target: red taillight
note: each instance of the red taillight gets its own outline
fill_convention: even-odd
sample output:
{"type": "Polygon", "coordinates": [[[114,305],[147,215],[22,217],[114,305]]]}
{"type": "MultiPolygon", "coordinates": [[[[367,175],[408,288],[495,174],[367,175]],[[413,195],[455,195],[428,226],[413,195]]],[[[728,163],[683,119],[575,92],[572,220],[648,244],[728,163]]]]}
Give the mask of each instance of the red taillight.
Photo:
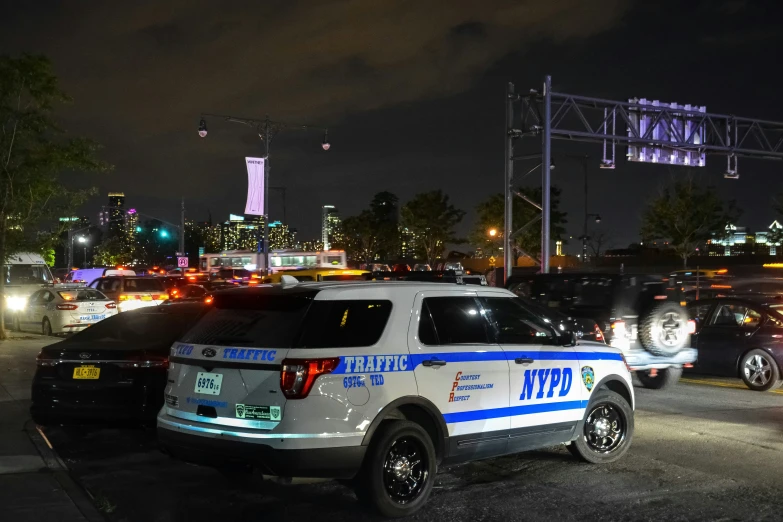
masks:
{"type": "Polygon", "coordinates": [[[108,309],[116,309],[116,304],[112,302],[113,303],[108,303],[104,306],[108,309]]]}
{"type": "Polygon", "coordinates": [[[287,399],[302,399],[307,397],[317,377],[321,375],[330,373],[339,365],[340,358],[323,358],[321,359],[287,359],[283,361],[280,380],[280,387],[287,399]]]}
{"type": "Polygon", "coordinates": [[[118,366],[132,368],[168,368],[169,364],[168,356],[148,355],[132,356],[128,357],[125,361],[114,363],[118,366]]]}
{"type": "Polygon", "coordinates": [[[696,322],[693,320],[688,320],[687,325],[687,333],[690,334],[694,334],[696,331],[696,322]]]}
{"type": "Polygon", "coordinates": [[[595,334],[595,338],[598,342],[599,341],[603,340],[603,334],[601,330],[597,324],[594,327],[595,334]]]}
{"type": "Polygon", "coordinates": [[[72,304],[58,304],[57,306],[56,304],[56,309],[61,310],[74,310],[78,309],[78,305],[72,304]]]}
{"type": "Polygon", "coordinates": [[[58,359],[47,356],[43,352],[39,352],[36,358],[36,362],[37,366],[42,367],[56,366],[58,362],[58,359]]]}

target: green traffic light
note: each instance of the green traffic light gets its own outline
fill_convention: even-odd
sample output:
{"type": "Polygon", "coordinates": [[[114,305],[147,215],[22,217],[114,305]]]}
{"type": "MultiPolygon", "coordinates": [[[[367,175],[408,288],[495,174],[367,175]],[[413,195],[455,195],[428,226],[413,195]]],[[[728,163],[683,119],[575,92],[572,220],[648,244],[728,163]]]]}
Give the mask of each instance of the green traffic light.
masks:
{"type": "Polygon", "coordinates": [[[165,238],[169,236],[168,231],[164,229],[160,231],[160,237],[165,238]]]}
{"type": "Polygon", "coordinates": [[[142,228],[139,226],[138,225],[135,229],[137,233],[142,232],[142,228]]]}

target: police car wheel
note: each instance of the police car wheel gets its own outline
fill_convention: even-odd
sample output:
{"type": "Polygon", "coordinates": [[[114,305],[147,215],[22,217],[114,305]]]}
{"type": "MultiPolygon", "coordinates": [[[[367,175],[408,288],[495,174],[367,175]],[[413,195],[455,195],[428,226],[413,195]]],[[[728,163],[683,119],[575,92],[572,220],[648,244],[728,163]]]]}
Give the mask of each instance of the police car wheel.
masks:
{"type": "Polygon", "coordinates": [[[568,447],[572,454],[588,462],[598,464],[609,463],[617,460],[624,455],[630,446],[634,430],[634,423],[633,412],[630,406],[622,396],[609,390],[599,390],[593,397],[587,409],[582,432],[568,447]]]}
{"type": "Polygon", "coordinates": [[[361,501],[371,504],[385,517],[400,517],[409,515],[419,510],[426,502],[431,492],[437,467],[434,446],[427,432],[418,424],[408,421],[392,421],[382,425],[375,435],[365,458],[363,471],[356,488],[357,496],[361,501]]]}

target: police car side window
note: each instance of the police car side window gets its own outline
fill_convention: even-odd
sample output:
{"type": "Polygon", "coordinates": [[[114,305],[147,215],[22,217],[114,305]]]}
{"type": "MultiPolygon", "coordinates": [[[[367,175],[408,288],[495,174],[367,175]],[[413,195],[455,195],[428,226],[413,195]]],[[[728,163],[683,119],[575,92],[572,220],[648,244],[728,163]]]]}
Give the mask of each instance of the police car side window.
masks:
{"type": "Polygon", "coordinates": [[[422,305],[418,334],[421,344],[434,346],[439,344],[437,334],[428,304],[426,298],[422,305]]]}
{"type": "Polygon", "coordinates": [[[517,298],[482,298],[483,303],[490,319],[494,323],[497,333],[497,342],[503,344],[548,344],[555,337],[551,326],[520,304],[517,298]]]}
{"type": "Polygon", "coordinates": [[[430,312],[439,345],[464,344],[489,344],[489,324],[481,307],[476,299],[472,297],[461,297],[432,297],[423,299],[423,306],[426,305],[430,312]]]}
{"type": "Polygon", "coordinates": [[[336,300],[320,301],[316,300],[311,304],[301,329],[303,333],[295,347],[304,348],[366,347],[376,344],[382,335],[391,312],[392,304],[389,300],[336,300]]]}

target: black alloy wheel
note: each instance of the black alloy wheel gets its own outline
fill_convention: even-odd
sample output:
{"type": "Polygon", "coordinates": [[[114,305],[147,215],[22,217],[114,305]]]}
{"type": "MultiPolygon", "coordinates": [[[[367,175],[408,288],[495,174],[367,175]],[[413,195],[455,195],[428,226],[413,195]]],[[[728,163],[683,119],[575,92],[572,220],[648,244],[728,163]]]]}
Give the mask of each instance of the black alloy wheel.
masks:
{"type": "Polygon", "coordinates": [[[629,448],[633,437],[634,429],[634,418],[631,406],[624,397],[615,392],[605,389],[596,390],[587,408],[581,432],[568,448],[572,454],[590,463],[599,464],[614,462],[623,456],[629,448]]]}
{"type": "Polygon", "coordinates": [[[431,493],[437,468],[435,447],[427,431],[419,424],[405,420],[385,421],[375,433],[365,456],[362,471],[353,481],[354,489],[360,501],[372,505],[384,517],[401,517],[413,514],[425,504],[431,493]]]}
{"type": "Polygon", "coordinates": [[[625,437],[625,423],[621,414],[612,404],[604,403],[596,406],[591,410],[587,417],[585,424],[584,436],[587,443],[594,451],[601,453],[608,453],[612,451],[620,445],[625,437]]]}
{"type": "Polygon", "coordinates": [[[387,453],[384,465],[384,484],[391,500],[399,504],[405,504],[418,497],[429,475],[427,464],[423,459],[424,449],[420,441],[410,437],[403,437],[393,442],[387,453]]]}

